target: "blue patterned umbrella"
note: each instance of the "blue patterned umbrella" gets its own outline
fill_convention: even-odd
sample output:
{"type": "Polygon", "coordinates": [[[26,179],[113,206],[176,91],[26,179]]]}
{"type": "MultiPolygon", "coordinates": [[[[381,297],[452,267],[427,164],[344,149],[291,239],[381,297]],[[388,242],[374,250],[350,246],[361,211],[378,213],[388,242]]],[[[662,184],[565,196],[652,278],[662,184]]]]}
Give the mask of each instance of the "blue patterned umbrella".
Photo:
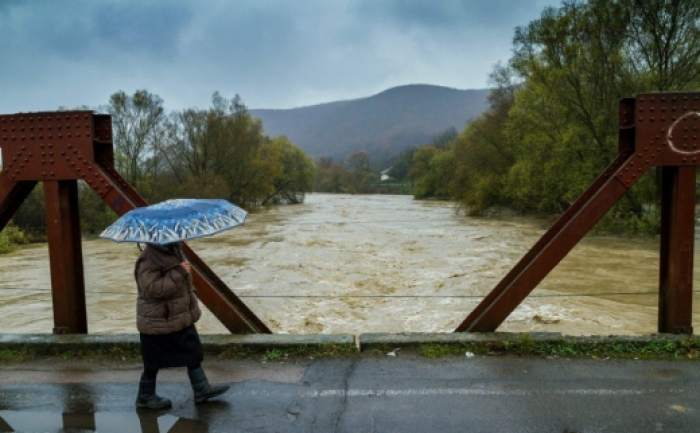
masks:
{"type": "Polygon", "coordinates": [[[172,199],[153,205],[134,209],[126,213],[101,233],[100,237],[119,242],[137,242],[161,245],[196,238],[213,235],[222,231],[244,224],[248,212],[222,199],[172,199]]]}

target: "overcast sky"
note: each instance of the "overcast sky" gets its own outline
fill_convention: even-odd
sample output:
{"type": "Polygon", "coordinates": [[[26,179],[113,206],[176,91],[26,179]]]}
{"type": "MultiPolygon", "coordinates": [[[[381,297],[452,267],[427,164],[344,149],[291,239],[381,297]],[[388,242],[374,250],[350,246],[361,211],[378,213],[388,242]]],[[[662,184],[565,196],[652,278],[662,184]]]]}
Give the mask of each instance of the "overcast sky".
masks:
{"type": "Polygon", "coordinates": [[[44,111],[81,106],[95,107],[108,103],[109,96],[120,89],[130,94],[141,88],[162,97],[167,110],[210,106],[211,96],[217,90],[226,98],[239,94],[248,108],[288,108],[369,96],[394,86],[415,83],[433,84],[462,89],[486,88],[493,65],[510,57],[514,28],[539,17],[546,5],[560,5],[558,0],[87,0],[0,0],[0,113],[44,111]]]}

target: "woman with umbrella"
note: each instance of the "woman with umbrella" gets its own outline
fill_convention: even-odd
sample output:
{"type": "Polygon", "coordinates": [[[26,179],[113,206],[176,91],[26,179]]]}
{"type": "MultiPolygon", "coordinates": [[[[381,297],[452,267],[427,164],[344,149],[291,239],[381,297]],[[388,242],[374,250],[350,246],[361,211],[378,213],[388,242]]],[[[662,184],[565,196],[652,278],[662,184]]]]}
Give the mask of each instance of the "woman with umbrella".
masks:
{"type": "Polygon", "coordinates": [[[223,393],[230,388],[226,385],[210,386],[201,364],[203,357],[202,346],[194,324],[200,319],[201,313],[192,282],[190,265],[183,256],[181,243],[172,243],[162,246],[151,244],[147,245],[136,262],[135,274],[138,290],[137,313],[137,327],[140,334],[141,350],[144,366],[144,371],[141,377],[136,405],[140,407],[163,408],[171,406],[171,401],[156,394],[156,377],[159,369],[173,367],[186,367],[193,390],[195,403],[200,403],[223,393]]]}
{"type": "Polygon", "coordinates": [[[202,315],[192,281],[191,266],[184,256],[181,240],[209,235],[242,224],[248,213],[224,200],[169,200],[152,206],[134,209],[123,216],[99,236],[121,242],[143,242],[147,245],[136,262],[134,273],[138,289],[137,320],[144,370],[141,377],[135,406],[158,409],[171,406],[171,401],[156,394],[156,379],[160,368],[186,367],[193,391],[195,403],[202,403],[227,391],[229,385],[210,385],[201,364],[203,360],[203,350],[195,324],[202,315]]]}

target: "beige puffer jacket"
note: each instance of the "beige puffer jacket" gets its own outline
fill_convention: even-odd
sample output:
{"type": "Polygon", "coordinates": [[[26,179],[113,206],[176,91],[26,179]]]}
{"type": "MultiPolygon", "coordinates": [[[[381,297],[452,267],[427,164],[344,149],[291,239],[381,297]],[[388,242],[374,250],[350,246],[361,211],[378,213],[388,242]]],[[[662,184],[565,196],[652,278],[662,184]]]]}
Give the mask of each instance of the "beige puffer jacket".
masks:
{"type": "Polygon", "coordinates": [[[192,282],[192,278],[180,264],[184,260],[177,246],[172,244],[167,246],[148,245],[137,260],[135,267],[135,277],[138,290],[137,313],[137,328],[140,333],[147,334],[166,334],[178,331],[188,327],[199,320],[201,313],[192,282]]]}

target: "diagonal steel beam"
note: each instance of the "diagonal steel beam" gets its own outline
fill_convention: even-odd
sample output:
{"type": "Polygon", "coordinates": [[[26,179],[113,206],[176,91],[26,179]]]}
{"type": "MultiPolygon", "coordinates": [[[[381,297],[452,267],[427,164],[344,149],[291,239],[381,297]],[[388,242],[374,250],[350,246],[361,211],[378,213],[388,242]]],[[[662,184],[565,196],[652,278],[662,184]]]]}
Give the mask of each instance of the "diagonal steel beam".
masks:
{"type": "MultiPolygon", "coordinates": [[[[226,328],[233,333],[271,333],[270,329],[264,324],[206,264],[200,257],[185,244],[184,251],[192,266],[193,283],[197,289],[198,297],[226,328]]],[[[147,206],[146,202],[119,174],[111,165],[109,161],[98,158],[94,163],[83,158],[79,174],[86,184],[92,188],[112,210],[120,216],[137,207],[147,206]]]]}
{"type": "Polygon", "coordinates": [[[648,168],[655,156],[649,156],[645,164],[634,163],[640,155],[635,153],[635,98],[622,98],[620,102],[618,143],[619,155],[577,200],[573,203],[514,267],[482,301],[457,328],[455,332],[483,332],[494,331],[537,285],[564,257],[648,168]]]}
{"type": "Polygon", "coordinates": [[[493,332],[585,235],[626,192],[630,186],[621,181],[618,176],[611,176],[610,171],[616,173],[627,163],[633,160],[634,155],[628,155],[625,161],[616,160],[570,208],[557,221],[536,244],[483,300],[457,328],[456,332],[493,332]]]}
{"type": "Polygon", "coordinates": [[[4,172],[0,172],[0,232],[8,224],[13,215],[32,191],[37,183],[36,181],[25,181],[17,182],[10,180],[4,172]]]}

